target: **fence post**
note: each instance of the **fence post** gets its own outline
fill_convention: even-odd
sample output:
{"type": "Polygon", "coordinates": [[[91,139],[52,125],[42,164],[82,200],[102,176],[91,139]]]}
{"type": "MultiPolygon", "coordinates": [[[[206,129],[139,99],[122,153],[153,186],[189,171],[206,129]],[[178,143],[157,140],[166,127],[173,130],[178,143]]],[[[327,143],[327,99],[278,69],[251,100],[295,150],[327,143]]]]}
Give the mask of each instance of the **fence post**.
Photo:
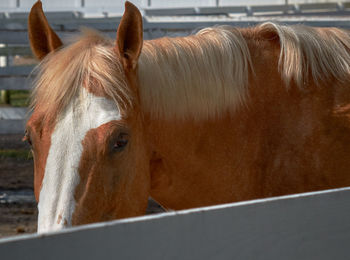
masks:
{"type": "Polygon", "coordinates": [[[0,93],[0,103],[6,104],[10,104],[10,94],[8,90],[1,90],[0,93]]]}
{"type": "MultiPolygon", "coordinates": [[[[0,103],[5,104],[10,104],[10,94],[8,90],[1,90],[0,93],[0,103]]],[[[9,54],[7,54],[0,62],[0,67],[4,67],[9,66],[9,54]]],[[[1,47],[5,47],[8,45],[1,45],[1,47]]],[[[16,1],[19,2],[19,0],[16,1]]]]}

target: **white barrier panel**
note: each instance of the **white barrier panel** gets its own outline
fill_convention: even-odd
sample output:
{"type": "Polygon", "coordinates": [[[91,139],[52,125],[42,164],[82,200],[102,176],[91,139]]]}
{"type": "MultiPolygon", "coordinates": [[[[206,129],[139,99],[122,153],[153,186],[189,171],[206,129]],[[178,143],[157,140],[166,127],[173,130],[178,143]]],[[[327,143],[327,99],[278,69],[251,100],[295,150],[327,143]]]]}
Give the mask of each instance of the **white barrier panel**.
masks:
{"type": "MultiPolygon", "coordinates": [[[[26,121],[25,119],[17,120],[19,119],[13,119],[9,120],[0,120],[0,134],[24,134],[26,121]]],[[[1,260],[1,256],[0,258],[1,260]]]]}
{"type": "Polygon", "coordinates": [[[27,108],[5,107],[0,107],[0,134],[23,134],[24,132],[26,122],[27,108]]]}
{"type": "Polygon", "coordinates": [[[0,240],[0,258],[8,260],[13,259],[57,259],[61,260],[76,259],[182,259],[300,259],[349,259],[350,253],[350,187],[347,188],[258,200],[169,213],[96,224],[80,227],[46,235],[30,235],[14,238],[0,240]]]}

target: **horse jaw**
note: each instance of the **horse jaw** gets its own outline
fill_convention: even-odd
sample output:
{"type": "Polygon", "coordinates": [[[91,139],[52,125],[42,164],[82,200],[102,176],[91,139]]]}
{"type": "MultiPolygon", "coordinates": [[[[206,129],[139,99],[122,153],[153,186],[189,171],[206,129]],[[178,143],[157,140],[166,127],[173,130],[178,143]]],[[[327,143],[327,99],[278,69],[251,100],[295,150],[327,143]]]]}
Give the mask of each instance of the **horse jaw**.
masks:
{"type": "Polygon", "coordinates": [[[83,97],[77,98],[69,104],[60,117],[51,136],[51,146],[49,151],[45,168],[45,172],[41,188],[38,207],[39,211],[38,220],[38,233],[42,233],[52,231],[59,230],[72,225],[72,216],[74,212],[76,203],[74,196],[75,190],[80,181],[78,169],[83,149],[82,142],[87,132],[113,120],[120,120],[121,117],[118,109],[113,101],[102,97],[97,97],[83,89],[83,97]]]}

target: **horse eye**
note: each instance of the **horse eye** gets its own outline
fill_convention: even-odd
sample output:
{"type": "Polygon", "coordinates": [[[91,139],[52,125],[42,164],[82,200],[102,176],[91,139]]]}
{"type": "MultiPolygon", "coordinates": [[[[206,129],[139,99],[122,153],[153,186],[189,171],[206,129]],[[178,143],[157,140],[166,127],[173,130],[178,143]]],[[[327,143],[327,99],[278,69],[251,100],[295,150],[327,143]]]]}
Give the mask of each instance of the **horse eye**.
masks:
{"type": "Polygon", "coordinates": [[[119,151],[123,149],[127,145],[129,138],[129,137],[127,133],[120,133],[115,141],[114,140],[113,146],[113,150],[115,151],[119,151]]]}

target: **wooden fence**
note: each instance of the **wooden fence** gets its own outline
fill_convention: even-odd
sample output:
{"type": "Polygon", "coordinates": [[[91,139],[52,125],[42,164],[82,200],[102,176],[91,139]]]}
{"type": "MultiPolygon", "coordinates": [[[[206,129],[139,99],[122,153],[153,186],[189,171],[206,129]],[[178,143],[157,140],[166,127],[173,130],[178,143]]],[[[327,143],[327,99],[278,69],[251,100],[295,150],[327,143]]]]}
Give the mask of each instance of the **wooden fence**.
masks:
{"type": "Polygon", "coordinates": [[[282,260],[291,259],[306,260],[315,259],[319,260],[326,259],[349,260],[350,252],[350,187],[345,188],[251,201],[167,213],[83,226],[43,235],[27,235],[0,240],[0,259],[12,260],[33,259],[39,260],[44,259],[56,260],[69,259],[150,259],[154,260],[167,259],[195,260],[210,259],[251,259],[282,260]]]}
{"type": "MultiPolygon", "coordinates": [[[[251,26],[271,19],[275,21],[287,24],[301,23],[312,26],[332,26],[346,28],[350,28],[350,19],[346,15],[350,15],[350,2],[345,2],[333,3],[308,4],[251,6],[217,6],[189,8],[155,8],[150,5],[143,8],[144,18],[144,39],[151,39],[166,36],[183,36],[205,27],[224,24],[241,27],[251,26]]],[[[0,8],[0,62],[1,66],[1,57],[5,57],[4,67],[0,67],[0,90],[29,90],[31,78],[29,75],[34,66],[13,66],[13,58],[17,56],[30,55],[31,51],[28,45],[27,28],[27,19],[28,13],[17,12],[13,13],[6,12],[2,13],[0,8]]],[[[120,20],[121,16],[111,17],[107,12],[98,18],[87,17],[84,13],[77,11],[72,12],[67,11],[63,12],[46,12],[48,19],[53,28],[61,38],[66,39],[77,33],[82,26],[93,28],[101,31],[113,38],[116,34],[116,29],[120,20]]],[[[0,107],[0,134],[17,133],[23,133],[24,125],[24,119],[12,118],[12,114],[25,114],[23,109],[18,108],[12,112],[7,111],[7,115],[0,107]]]]}

